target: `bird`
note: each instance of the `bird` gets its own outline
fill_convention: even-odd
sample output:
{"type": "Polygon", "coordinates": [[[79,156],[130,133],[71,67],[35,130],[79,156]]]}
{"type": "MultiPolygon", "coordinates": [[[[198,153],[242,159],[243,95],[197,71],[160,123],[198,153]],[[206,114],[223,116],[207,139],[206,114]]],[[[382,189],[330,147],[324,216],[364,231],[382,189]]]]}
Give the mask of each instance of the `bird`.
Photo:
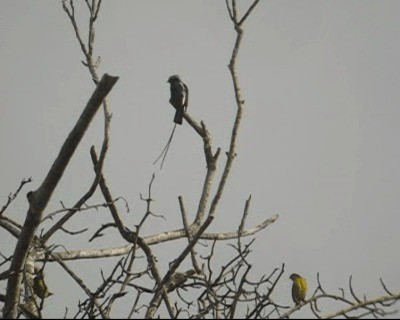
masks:
{"type": "Polygon", "coordinates": [[[174,122],[181,125],[182,123],[183,115],[186,110],[188,106],[189,91],[186,85],[180,78],[180,76],[175,74],[169,77],[168,81],[170,85],[171,96],[169,101],[172,106],[177,110],[174,117],[174,122]]]}
{"type": "Polygon", "coordinates": [[[290,275],[290,279],[293,281],[292,288],[292,298],[296,306],[305,301],[307,290],[307,283],[306,279],[295,273],[294,273],[290,275]]]}
{"type": "Polygon", "coordinates": [[[175,272],[171,278],[171,279],[167,286],[167,292],[171,292],[176,289],[182,286],[189,278],[190,277],[196,273],[196,271],[192,269],[183,273],[179,272],[175,272]]]}
{"type": "Polygon", "coordinates": [[[43,300],[44,299],[54,294],[50,292],[44,280],[43,274],[44,273],[40,272],[35,276],[34,280],[33,287],[34,292],[37,296],[43,300]]]}

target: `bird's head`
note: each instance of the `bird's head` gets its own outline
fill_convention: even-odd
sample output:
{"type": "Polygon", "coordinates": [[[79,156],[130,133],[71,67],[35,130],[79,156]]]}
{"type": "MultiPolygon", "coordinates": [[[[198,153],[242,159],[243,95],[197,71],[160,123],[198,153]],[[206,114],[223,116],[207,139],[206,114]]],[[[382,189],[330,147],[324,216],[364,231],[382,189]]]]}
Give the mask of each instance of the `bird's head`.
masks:
{"type": "Polygon", "coordinates": [[[180,76],[176,74],[171,76],[170,76],[167,82],[171,83],[175,81],[181,81],[180,77],[178,77],[180,76]]]}
{"type": "Polygon", "coordinates": [[[296,274],[297,273],[292,273],[289,278],[293,281],[294,281],[299,278],[301,278],[300,275],[296,274]]]}

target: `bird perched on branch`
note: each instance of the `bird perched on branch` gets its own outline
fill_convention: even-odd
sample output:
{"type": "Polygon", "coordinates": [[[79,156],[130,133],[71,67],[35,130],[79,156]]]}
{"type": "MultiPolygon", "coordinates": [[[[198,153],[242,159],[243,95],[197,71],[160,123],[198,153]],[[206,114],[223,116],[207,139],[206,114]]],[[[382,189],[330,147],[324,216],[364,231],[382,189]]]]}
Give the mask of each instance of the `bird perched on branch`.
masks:
{"type": "Polygon", "coordinates": [[[296,305],[299,305],[300,303],[305,301],[307,290],[307,283],[306,279],[295,273],[294,273],[290,275],[290,279],[293,281],[292,288],[292,298],[296,305]]]}
{"type": "Polygon", "coordinates": [[[170,83],[170,88],[171,96],[169,102],[176,110],[174,118],[175,125],[174,126],[170,136],[166,145],[159,156],[153,163],[154,164],[158,162],[162,156],[161,169],[164,162],[170,146],[177,124],[181,125],[182,124],[184,112],[186,111],[188,104],[189,92],[188,88],[184,82],[180,79],[179,75],[173,75],[169,77],[168,81],[166,81],[170,83]]]}
{"type": "Polygon", "coordinates": [[[182,123],[184,112],[186,111],[188,104],[189,92],[188,88],[185,83],[184,84],[178,75],[173,75],[169,77],[168,81],[170,85],[171,96],[169,101],[176,110],[175,114],[174,119],[175,124],[172,131],[167,143],[163,150],[157,159],[152,163],[154,164],[158,162],[162,156],[161,169],[162,167],[169,149],[170,144],[172,140],[177,124],[181,125],[182,123]]]}
{"type": "Polygon", "coordinates": [[[169,77],[168,81],[170,84],[171,97],[169,101],[176,110],[175,116],[174,118],[174,122],[181,125],[182,123],[183,115],[187,108],[188,104],[189,91],[187,86],[185,84],[180,78],[179,75],[173,75],[169,77]]]}
{"type": "Polygon", "coordinates": [[[34,280],[33,287],[34,292],[37,296],[43,300],[44,299],[52,295],[53,293],[50,292],[44,280],[43,272],[41,271],[35,276],[34,280]]]}
{"type": "Polygon", "coordinates": [[[171,278],[171,279],[168,285],[167,286],[167,292],[170,292],[182,286],[189,278],[190,277],[196,273],[196,271],[192,269],[183,273],[179,272],[175,272],[171,278]]]}

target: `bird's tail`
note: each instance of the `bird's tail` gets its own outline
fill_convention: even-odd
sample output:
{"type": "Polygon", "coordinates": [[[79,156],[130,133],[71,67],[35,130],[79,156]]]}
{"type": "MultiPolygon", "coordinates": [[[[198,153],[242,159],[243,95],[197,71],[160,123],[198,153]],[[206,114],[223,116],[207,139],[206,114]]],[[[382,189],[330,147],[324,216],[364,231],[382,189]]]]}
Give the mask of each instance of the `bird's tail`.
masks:
{"type": "Polygon", "coordinates": [[[177,108],[176,111],[174,119],[174,122],[181,125],[182,124],[183,116],[183,112],[184,114],[183,108],[177,108]]]}
{"type": "Polygon", "coordinates": [[[175,124],[170,136],[166,145],[163,150],[159,156],[153,163],[153,165],[158,162],[161,158],[163,156],[160,168],[161,170],[166,157],[168,151],[176,128],[176,124],[175,124]]]}

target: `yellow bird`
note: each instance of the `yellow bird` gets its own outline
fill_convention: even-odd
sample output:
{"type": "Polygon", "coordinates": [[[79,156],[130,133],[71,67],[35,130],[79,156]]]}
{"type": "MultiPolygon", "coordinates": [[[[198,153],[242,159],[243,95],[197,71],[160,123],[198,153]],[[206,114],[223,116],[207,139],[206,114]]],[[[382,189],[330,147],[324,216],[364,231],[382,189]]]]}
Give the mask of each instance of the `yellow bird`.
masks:
{"type": "Polygon", "coordinates": [[[292,298],[296,305],[299,305],[300,303],[305,301],[307,290],[307,283],[306,279],[295,273],[294,273],[290,275],[290,279],[293,281],[292,290],[292,298]]]}
{"type": "Polygon", "coordinates": [[[44,280],[42,272],[40,272],[35,276],[34,280],[33,287],[34,292],[37,296],[43,300],[44,299],[48,297],[53,294],[48,290],[48,288],[44,280]]]}

